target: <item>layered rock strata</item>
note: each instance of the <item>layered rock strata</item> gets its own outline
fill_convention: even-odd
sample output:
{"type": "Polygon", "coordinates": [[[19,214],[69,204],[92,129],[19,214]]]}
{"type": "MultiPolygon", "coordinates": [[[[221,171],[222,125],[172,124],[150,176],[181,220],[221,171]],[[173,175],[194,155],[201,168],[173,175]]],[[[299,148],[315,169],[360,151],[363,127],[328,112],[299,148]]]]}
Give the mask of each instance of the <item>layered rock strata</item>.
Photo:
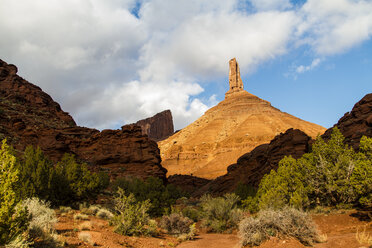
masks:
{"type": "Polygon", "coordinates": [[[323,134],[325,130],[323,127],[300,119],[274,108],[269,102],[259,98],[243,90],[243,84],[240,77],[239,67],[235,59],[229,61],[230,67],[230,77],[229,81],[230,89],[226,94],[226,98],[216,106],[208,110],[204,115],[194,122],[165,140],[158,143],[161,151],[162,164],[168,171],[168,175],[179,174],[186,174],[209,179],[213,179],[226,173],[226,170],[229,165],[235,163],[238,158],[244,154],[252,150],[259,145],[270,142],[274,137],[290,128],[300,129],[310,136],[315,137],[319,134],[323,134]]]}
{"type": "MultiPolygon", "coordinates": [[[[257,187],[260,181],[265,174],[269,173],[271,169],[277,169],[279,161],[285,156],[291,156],[295,158],[299,158],[305,153],[309,152],[313,140],[302,131],[290,129],[284,133],[277,136],[268,144],[264,144],[257,147],[249,153],[245,154],[238,159],[236,163],[229,166],[225,175],[219,177],[200,188],[193,193],[194,196],[199,196],[208,193],[215,195],[220,195],[229,192],[233,192],[239,182],[257,187]]],[[[347,112],[334,126],[339,128],[341,132],[345,137],[345,143],[356,149],[358,148],[360,139],[363,136],[372,137],[372,94],[368,94],[355,104],[351,112],[347,112]]],[[[332,127],[327,130],[322,136],[325,140],[329,139],[332,132],[332,127]]]]}
{"type": "Polygon", "coordinates": [[[93,170],[107,170],[112,177],[125,176],[133,176],[143,178],[153,176],[165,179],[166,171],[160,164],[161,160],[156,142],[150,140],[147,136],[142,134],[141,127],[135,125],[123,126],[121,130],[105,130],[101,132],[95,129],[80,127],[76,125],[72,117],[61,109],[60,105],[38,87],[28,82],[17,75],[17,68],[0,60],[0,139],[6,138],[17,150],[23,151],[27,145],[39,146],[53,161],[57,161],[66,153],[73,153],[80,160],[88,163],[93,170]]]}
{"type": "Polygon", "coordinates": [[[221,195],[225,193],[234,191],[239,182],[256,187],[258,187],[259,183],[264,175],[268,173],[273,169],[277,169],[279,161],[285,156],[291,156],[295,158],[299,158],[304,154],[308,152],[310,147],[309,143],[312,137],[310,137],[300,130],[296,129],[290,129],[283,133],[277,136],[269,143],[260,145],[250,152],[245,154],[239,158],[235,164],[230,165],[227,169],[228,172],[224,175],[217,178],[193,193],[194,196],[200,196],[206,193],[209,193],[215,195],[221,195]]]}
{"type": "Polygon", "coordinates": [[[157,114],[152,117],[141,120],[135,123],[137,125],[141,127],[142,129],[142,134],[148,135],[149,138],[153,140],[158,141],[165,139],[172,135],[174,132],[174,128],[172,114],[170,110],[166,110],[157,114]]]}

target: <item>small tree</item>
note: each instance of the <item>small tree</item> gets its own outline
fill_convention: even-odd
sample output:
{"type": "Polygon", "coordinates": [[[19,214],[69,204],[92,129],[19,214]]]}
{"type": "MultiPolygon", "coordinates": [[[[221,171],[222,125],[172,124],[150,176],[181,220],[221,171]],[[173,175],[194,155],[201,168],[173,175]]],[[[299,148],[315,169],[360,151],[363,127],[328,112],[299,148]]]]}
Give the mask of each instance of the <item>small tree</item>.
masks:
{"type": "Polygon", "coordinates": [[[16,194],[15,189],[18,179],[18,171],[16,168],[16,158],[13,154],[12,149],[6,144],[6,140],[3,140],[0,152],[0,245],[4,245],[20,236],[24,232],[27,230],[28,224],[27,211],[18,204],[19,198],[16,194]]]}
{"type": "Polygon", "coordinates": [[[129,236],[136,235],[153,235],[156,231],[156,224],[154,221],[150,220],[148,212],[151,205],[149,200],[141,202],[137,202],[133,194],[125,195],[125,191],[123,189],[119,188],[117,192],[117,195],[114,200],[115,208],[117,213],[111,220],[111,224],[115,225],[114,231],[120,234],[129,236]]]}

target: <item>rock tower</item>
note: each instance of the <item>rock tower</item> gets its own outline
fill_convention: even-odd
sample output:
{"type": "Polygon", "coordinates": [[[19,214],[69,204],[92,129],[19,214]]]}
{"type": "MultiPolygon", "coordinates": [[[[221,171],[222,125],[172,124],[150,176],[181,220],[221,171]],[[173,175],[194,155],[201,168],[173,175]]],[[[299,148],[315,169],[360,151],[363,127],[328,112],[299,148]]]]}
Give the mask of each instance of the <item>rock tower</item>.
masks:
{"type": "Polygon", "coordinates": [[[225,97],[226,98],[230,96],[232,94],[238,92],[243,91],[243,83],[240,76],[240,71],[239,66],[236,60],[236,58],[234,58],[229,61],[229,90],[226,92],[225,97]]]}

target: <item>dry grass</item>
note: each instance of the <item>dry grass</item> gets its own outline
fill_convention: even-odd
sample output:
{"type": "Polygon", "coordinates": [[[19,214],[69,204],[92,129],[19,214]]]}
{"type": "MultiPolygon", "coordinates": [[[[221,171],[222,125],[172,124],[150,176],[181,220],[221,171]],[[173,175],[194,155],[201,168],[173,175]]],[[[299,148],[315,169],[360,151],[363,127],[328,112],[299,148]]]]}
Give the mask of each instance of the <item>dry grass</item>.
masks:
{"type": "Polygon", "coordinates": [[[98,210],[96,214],[96,216],[102,219],[111,219],[114,215],[108,210],[104,208],[102,208],[98,210]]]}
{"type": "Polygon", "coordinates": [[[74,220],[89,220],[89,216],[85,214],[78,213],[73,216],[74,220]]]}
{"type": "Polygon", "coordinates": [[[80,224],[79,227],[80,230],[91,230],[92,228],[92,223],[90,222],[84,222],[80,224]]]}
{"type": "Polygon", "coordinates": [[[368,233],[366,231],[366,226],[364,226],[364,228],[362,232],[359,232],[359,228],[357,229],[356,236],[356,240],[357,240],[359,244],[363,245],[367,245],[372,246],[372,236],[368,233]]]}
{"type": "Polygon", "coordinates": [[[84,242],[85,242],[93,246],[95,246],[96,245],[94,241],[93,241],[90,233],[85,232],[81,232],[78,234],[78,238],[84,242]]]}
{"type": "MultiPolygon", "coordinates": [[[[245,218],[239,225],[239,233],[241,240],[241,246],[252,245],[259,245],[271,236],[288,236],[296,238],[302,243],[306,245],[310,245],[316,242],[322,241],[312,220],[306,213],[292,208],[286,208],[282,210],[268,210],[260,211],[254,219],[253,217],[245,218]]],[[[323,237],[324,240],[327,237],[323,237]]]]}

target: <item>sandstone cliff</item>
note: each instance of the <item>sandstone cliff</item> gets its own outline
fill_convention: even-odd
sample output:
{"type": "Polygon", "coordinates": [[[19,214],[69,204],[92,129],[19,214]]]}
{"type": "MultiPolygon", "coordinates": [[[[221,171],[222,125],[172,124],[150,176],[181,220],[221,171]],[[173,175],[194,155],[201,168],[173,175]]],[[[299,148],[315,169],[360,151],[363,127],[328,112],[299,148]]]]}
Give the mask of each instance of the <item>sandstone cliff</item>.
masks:
{"type": "MultiPolygon", "coordinates": [[[[271,169],[277,169],[279,161],[285,156],[290,156],[297,158],[310,151],[310,147],[313,140],[300,130],[289,129],[283,134],[278,135],[268,144],[264,144],[257,147],[249,153],[245,154],[238,159],[236,163],[229,166],[225,175],[219,177],[200,188],[195,188],[194,196],[199,196],[208,193],[215,195],[220,195],[229,192],[233,192],[239,182],[251,185],[257,187],[264,174],[269,173],[271,169]]],[[[372,94],[368,94],[353,106],[352,110],[344,115],[335,126],[337,126],[345,137],[345,143],[352,146],[355,150],[358,148],[360,138],[364,135],[372,138],[372,94]]],[[[322,136],[325,140],[331,136],[332,128],[329,128],[322,136]]]]}
{"type": "Polygon", "coordinates": [[[325,132],[325,128],[315,124],[307,122],[281,111],[271,106],[269,102],[261,99],[243,90],[243,86],[240,76],[239,67],[234,59],[230,61],[229,82],[230,88],[226,95],[225,99],[216,106],[210,109],[201,117],[193,123],[165,140],[158,143],[161,151],[162,164],[168,171],[168,175],[179,174],[186,174],[205,178],[212,179],[225,174],[228,166],[236,162],[239,157],[252,150],[259,145],[270,142],[274,137],[290,128],[300,129],[310,136],[314,137],[325,132]]]}
{"type": "Polygon", "coordinates": [[[165,139],[174,134],[174,130],[172,114],[170,110],[166,110],[157,114],[152,117],[141,120],[135,123],[137,125],[141,127],[142,129],[142,134],[146,134],[149,138],[153,140],[158,141],[165,139]]]}
{"type": "Polygon", "coordinates": [[[28,145],[39,146],[52,160],[57,161],[66,153],[74,153],[78,159],[88,163],[93,170],[107,170],[112,177],[130,175],[143,178],[151,176],[159,177],[165,180],[166,170],[160,165],[161,161],[157,144],[141,133],[141,128],[135,125],[125,126],[120,130],[105,130],[101,132],[94,129],[77,126],[71,116],[62,110],[60,105],[38,87],[28,82],[17,75],[17,68],[0,60],[0,139],[7,138],[9,143],[21,152],[28,145]]]}
{"type": "Polygon", "coordinates": [[[200,196],[206,193],[210,193],[214,195],[221,195],[228,192],[233,192],[239,182],[257,187],[263,176],[271,171],[271,169],[277,169],[279,161],[285,156],[289,156],[290,155],[295,158],[300,158],[305,153],[309,152],[309,143],[312,137],[310,137],[300,130],[289,129],[285,132],[275,137],[270,143],[261,145],[257,147],[250,152],[245,154],[238,159],[236,163],[229,166],[226,174],[217,178],[204,186],[193,193],[194,196],[200,196]]]}

